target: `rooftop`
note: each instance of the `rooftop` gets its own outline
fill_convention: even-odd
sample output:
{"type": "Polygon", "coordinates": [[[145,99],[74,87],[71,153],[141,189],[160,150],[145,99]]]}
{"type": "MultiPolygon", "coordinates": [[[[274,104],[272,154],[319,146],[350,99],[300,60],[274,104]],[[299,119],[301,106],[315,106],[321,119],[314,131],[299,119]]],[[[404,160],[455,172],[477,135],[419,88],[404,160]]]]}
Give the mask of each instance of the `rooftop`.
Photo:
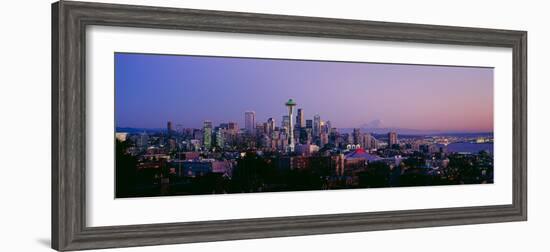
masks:
{"type": "Polygon", "coordinates": [[[287,106],[296,106],[296,102],[292,99],[290,99],[284,104],[287,106]]]}
{"type": "Polygon", "coordinates": [[[346,154],[345,158],[348,159],[363,158],[368,161],[378,161],[382,159],[382,158],[376,155],[370,154],[366,152],[363,148],[359,148],[354,151],[347,154],[346,154]]]}

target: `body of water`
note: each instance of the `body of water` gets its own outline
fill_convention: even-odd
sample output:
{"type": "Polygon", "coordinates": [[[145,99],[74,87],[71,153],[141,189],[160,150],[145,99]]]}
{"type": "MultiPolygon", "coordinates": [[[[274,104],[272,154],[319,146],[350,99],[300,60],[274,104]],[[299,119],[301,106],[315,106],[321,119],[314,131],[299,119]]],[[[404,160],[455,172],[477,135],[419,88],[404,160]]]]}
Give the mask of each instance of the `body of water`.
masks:
{"type": "Polygon", "coordinates": [[[447,146],[447,151],[450,152],[460,152],[477,153],[481,151],[486,151],[490,153],[493,153],[493,143],[452,143],[448,145],[447,146]]]}

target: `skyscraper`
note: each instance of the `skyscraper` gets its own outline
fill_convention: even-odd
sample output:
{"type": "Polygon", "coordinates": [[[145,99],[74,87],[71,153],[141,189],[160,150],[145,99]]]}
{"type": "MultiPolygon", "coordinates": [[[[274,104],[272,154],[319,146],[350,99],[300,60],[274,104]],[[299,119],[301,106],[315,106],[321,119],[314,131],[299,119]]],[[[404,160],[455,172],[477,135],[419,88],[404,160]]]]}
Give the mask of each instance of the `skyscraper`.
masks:
{"type": "Polygon", "coordinates": [[[317,138],[320,136],[321,130],[321,119],[319,115],[317,113],[314,117],[313,122],[313,135],[316,139],[317,138]]]}
{"type": "Polygon", "coordinates": [[[353,144],[359,144],[361,145],[363,141],[362,140],[362,136],[359,128],[354,128],[353,131],[353,144]]]}
{"type": "Polygon", "coordinates": [[[309,119],[305,121],[307,122],[306,123],[305,128],[312,129],[313,127],[313,120],[309,119]]]}
{"type": "Polygon", "coordinates": [[[212,130],[213,130],[211,121],[204,121],[203,130],[203,144],[204,148],[209,149],[212,147],[212,130]]]}
{"type": "Polygon", "coordinates": [[[325,132],[329,133],[330,133],[330,132],[332,128],[332,126],[331,121],[326,121],[326,123],[325,123],[327,131],[325,132]]]}
{"type": "Polygon", "coordinates": [[[245,129],[248,134],[254,134],[256,124],[255,119],[255,112],[253,111],[246,111],[245,114],[245,129]]]}
{"type": "Polygon", "coordinates": [[[320,145],[318,146],[323,147],[325,146],[325,145],[329,143],[329,135],[326,133],[324,132],[320,134],[319,141],[320,145]]]}
{"type": "Polygon", "coordinates": [[[137,143],[138,146],[144,148],[148,146],[149,138],[148,134],[145,132],[144,132],[139,135],[139,137],[137,143]]]}
{"type": "Polygon", "coordinates": [[[398,144],[398,137],[396,132],[393,131],[388,133],[388,147],[390,147],[390,148],[394,145],[398,144]]]}
{"type": "Polygon", "coordinates": [[[299,128],[304,128],[305,126],[305,119],[303,111],[301,108],[297,110],[296,123],[296,127],[299,128]]]}
{"type": "Polygon", "coordinates": [[[363,148],[367,149],[365,150],[371,149],[373,145],[372,144],[372,137],[370,133],[365,133],[363,136],[363,148]]]}
{"type": "Polygon", "coordinates": [[[168,121],[167,124],[167,132],[169,136],[172,134],[173,130],[172,122],[170,121],[168,121]]]}
{"type": "Polygon", "coordinates": [[[269,129],[268,122],[264,122],[262,125],[262,129],[261,133],[264,134],[268,135],[269,133],[269,129]]]}
{"type": "Polygon", "coordinates": [[[270,135],[274,132],[275,128],[275,122],[274,118],[269,118],[267,122],[267,134],[270,135]]]}
{"type": "Polygon", "coordinates": [[[235,122],[228,122],[228,130],[230,134],[237,134],[239,130],[238,124],[235,122]]]}
{"type": "Polygon", "coordinates": [[[215,136],[216,136],[215,141],[216,139],[216,146],[222,148],[224,147],[225,143],[224,134],[225,136],[225,129],[219,128],[217,129],[215,136]]]}
{"type": "Polygon", "coordinates": [[[176,124],[175,132],[178,134],[182,134],[183,132],[183,125],[181,124],[176,124]]]}
{"type": "MultiPolygon", "coordinates": [[[[295,103],[292,99],[290,99],[284,104],[288,107],[289,111],[289,115],[288,113],[289,119],[289,137],[288,142],[289,140],[288,148],[290,152],[294,152],[295,146],[294,137],[293,120],[292,122],[293,116],[293,109],[296,105],[296,101],[295,103]]],[[[303,116],[302,114],[302,118],[303,120],[303,116]]]]}

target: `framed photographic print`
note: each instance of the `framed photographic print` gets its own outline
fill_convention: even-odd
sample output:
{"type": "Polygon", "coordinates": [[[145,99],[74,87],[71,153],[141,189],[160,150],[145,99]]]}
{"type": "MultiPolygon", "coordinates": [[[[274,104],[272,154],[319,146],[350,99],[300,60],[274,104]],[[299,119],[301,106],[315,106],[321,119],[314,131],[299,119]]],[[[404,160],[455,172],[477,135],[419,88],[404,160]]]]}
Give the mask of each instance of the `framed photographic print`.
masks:
{"type": "Polygon", "coordinates": [[[52,247],[58,251],[335,233],[527,220],[527,84],[526,47],[527,31],[502,30],[213,11],[64,1],[52,4],[52,247]]]}

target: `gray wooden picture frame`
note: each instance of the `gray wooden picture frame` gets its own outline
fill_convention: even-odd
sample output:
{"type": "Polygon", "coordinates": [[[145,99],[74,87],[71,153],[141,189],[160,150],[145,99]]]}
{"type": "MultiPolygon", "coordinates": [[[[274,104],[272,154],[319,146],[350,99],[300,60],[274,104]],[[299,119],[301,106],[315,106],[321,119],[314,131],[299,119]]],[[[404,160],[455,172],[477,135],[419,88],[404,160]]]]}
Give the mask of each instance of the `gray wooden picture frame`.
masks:
{"type": "Polygon", "coordinates": [[[61,1],[52,5],[52,213],[52,247],[57,250],[74,250],[183,243],[305,235],[470,224],[527,220],[527,31],[518,31],[426,25],[305,17],[183,9],[61,1]],[[86,209],[85,177],[86,161],[86,91],[85,74],[86,28],[90,25],[209,31],[369,40],[413,42],[511,48],[513,52],[513,136],[513,204],[472,207],[375,212],[212,221],[99,227],[87,227],[85,223],[86,209]]]}

